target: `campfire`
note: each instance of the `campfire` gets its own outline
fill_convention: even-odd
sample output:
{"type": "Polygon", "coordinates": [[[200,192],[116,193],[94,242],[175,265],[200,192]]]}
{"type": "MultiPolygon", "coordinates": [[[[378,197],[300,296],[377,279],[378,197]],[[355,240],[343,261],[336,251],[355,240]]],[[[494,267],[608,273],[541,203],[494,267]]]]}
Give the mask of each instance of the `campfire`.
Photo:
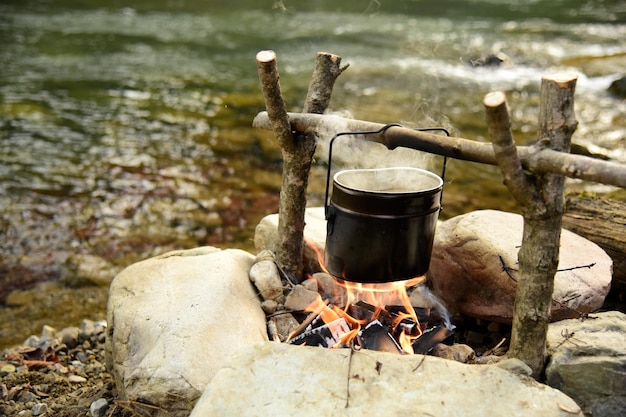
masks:
{"type": "MultiPolygon", "coordinates": [[[[425,285],[425,277],[421,276],[406,280],[382,283],[357,283],[339,279],[325,271],[311,275],[305,285],[309,288],[317,288],[313,301],[308,304],[300,315],[304,317],[299,324],[292,330],[284,341],[291,344],[335,348],[367,349],[402,354],[427,353],[436,345],[452,338],[452,329],[447,312],[425,285]],[[421,299],[425,306],[416,306],[420,301],[421,299]]],[[[321,253],[317,252],[321,268],[325,269],[321,253]]]]}
{"type": "MultiPolygon", "coordinates": [[[[451,328],[440,323],[435,326],[430,325],[430,308],[415,308],[411,302],[406,288],[414,288],[423,281],[425,277],[418,277],[411,280],[377,284],[364,284],[337,281],[337,287],[344,290],[347,295],[345,305],[336,305],[318,295],[315,300],[304,310],[310,313],[306,320],[289,336],[287,343],[331,348],[350,347],[356,349],[366,349],[406,354],[426,353],[436,344],[451,336],[451,328]]],[[[333,297],[340,300],[344,297],[333,297]]]]}

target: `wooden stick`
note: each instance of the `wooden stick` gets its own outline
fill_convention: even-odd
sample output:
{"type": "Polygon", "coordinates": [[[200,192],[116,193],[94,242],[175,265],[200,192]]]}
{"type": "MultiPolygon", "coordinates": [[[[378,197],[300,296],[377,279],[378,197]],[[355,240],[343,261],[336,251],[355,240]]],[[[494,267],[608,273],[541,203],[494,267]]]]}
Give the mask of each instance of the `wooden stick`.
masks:
{"type": "MultiPolygon", "coordinates": [[[[313,132],[293,134],[281,94],[276,55],[273,51],[262,51],[257,54],[257,66],[262,90],[267,109],[268,119],[281,148],[283,163],[282,181],[279,205],[278,239],[276,249],[276,261],[285,273],[299,280],[302,275],[304,216],[306,205],[306,191],[312,159],[316,148],[317,138],[313,132]]],[[[310,112],[323,112],[328,104],[335,80],[345,68],[340,68],[340,56],[320,52],[317,56],[317,62],[304,106],[304,110],[310,112]]]]}
{"type": "Polygon", "coordinates": [[[505,94],[502,92],[493,92],[486,95],[483,101],[486,113],[486,119],[489,137],[492,139],[492,144],[497,163],[501,170],[504,179],[504,183],[509,189],[514,198],[523,206],[531,205],[532,203],[540,198],[536,190],[531,182],[524,172],[521,161],[519,158],[510,128],[510,121],[505,94]]]}
{"type": "Polygon", "coordinates": [[[341,67],[341,57],[330,53],[322,52],[317,53],[316,66],[310,82],[303,110],[304,113],[323,114],[328,107],[335,81],[343,71],[347,69],[349,65],[341,67]]]}
{"type": "MultiPolygon", "coordinates": [[[[554,286],[554,276],[557,271],[559,256],[560,236],[562,224],[564,179],[562,175],[547,173],[537,175],[525,173],[518,158],[510,131],[505,96],[501,93],[491,93],[485,97],[484,102],[489,130],[498,162],[510,191],[522,205],[524,220],[522,243],[518,256],[519,266],[509,356],[519,358],[532,368],[534,378],[539,378],[542,374],[546,356],[546,339],[554,286]]],[[[539,121],[539,143],[558,152],[569,152],[571,137],[577,125],[572,104],[577,77],[544,78],[542,82],[539,121]]]]}
{"type": "Polygon", "coordinates": [[[285,104],[282,97],[277,64],[277,57],[274,51],[267,50],[259,52],[256,56],[257,67],[262,91],[271,127],[281,148],[291,148],[293,141],[293,137],[289,120],[287,114],[285,104]]]}
{"type": "MultiPolygon", "coordinates": [[[[574,178],[626,188],[626,164],[601,160],[589,157],[560,152],[545,147],[543,142],[530,146],[517,146],[517,152],[524,169],[537,174],[552,173],[574,178]]],[[[391,149],[401,146],[462,160],[493,165],[497,164],[492,144],[458,137],[449,137],[402,127],[392,127],[379,134],[362,136],[363,139],[380,143],[391,149]]],[[[340,116],[294,113],[287,113],[292,129],[297,132],[317,131],[336,132],[336,126],[341,126],[342,131],[376,131],[382,128],[384,124],[339,117],[340,116]]],[[[266,112],[261,112],[254,118],[253,127],[272,129],[266,112]]]]}

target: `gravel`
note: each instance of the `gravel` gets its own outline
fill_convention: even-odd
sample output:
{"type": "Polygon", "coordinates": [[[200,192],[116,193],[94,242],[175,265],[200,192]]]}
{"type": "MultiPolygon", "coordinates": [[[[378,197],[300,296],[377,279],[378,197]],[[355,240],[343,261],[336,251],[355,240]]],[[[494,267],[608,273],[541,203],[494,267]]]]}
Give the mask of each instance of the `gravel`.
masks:
{"type": "Polygon", "coordinates": [[[43,326],[41,334],[28,337],[21,345],[3,350],[0,356],[0,416],[12,416],[29,417],[33,416],[84,417],[128,417],[138,415],[133,413],[125,402],[117,399],[114,381],[112,376],[105,367],[105,349],[106,321],[83,320],[79,327],[68,327],[59,331],[49,326],[43,326]]]}

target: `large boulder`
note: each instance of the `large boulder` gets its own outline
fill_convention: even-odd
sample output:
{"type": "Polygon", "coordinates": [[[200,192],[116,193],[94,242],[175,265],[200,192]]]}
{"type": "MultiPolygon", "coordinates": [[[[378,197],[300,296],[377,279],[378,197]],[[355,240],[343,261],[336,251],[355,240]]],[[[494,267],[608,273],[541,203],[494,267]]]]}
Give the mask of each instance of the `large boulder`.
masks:
{"type": "Polygon", "coordinates": [[[497,367],[485,365],[469,365],[430,356],[414,355],[402,355],[373,351],[352,351],[348,349],[326,349],[268,342],[239,350],[225,367],[216,374],[192,412],[191,417],[288,416],[399,416],[403,415],[428,416],[497,416],[583,416],[580,407],[562,392],[539,383],[530,378],[497,367]]]}
{"type": "Polygon", "coordinates": [[[223,364],[226,356],[244,346],[267,340],[265,316],[247,274],[255,258],[247,252],[235,249],[221,250],[210,247],[202,247],[197,249],[172,252],[131,265],[116,276],[111,285],[108,306],[107,365],[113,374],[121,398],[140,408],[144,403],[152,416],[188,416],[194,403],[223,364]]]}
{"type": "MultiPolygon", "coordinates": [[[[489,320],[507,323],[512,322],[514,298],[516,288],[518,252],[522,241],[523,227],[523,217],[516,214],[492,210],[481,210],[458,216],[439,224],[436,232],[429,274],[429,278],[435,292],[453,312],[489,320]]],[[[564,229],[561,234],[559,269],[563,270],[555,275],[552,312],[552,320],[576,317],[601,307],[610,288],[612,273],[612,260],[601,248],[592,242],[564,229]]]]}
{"type": "Polygon", "coordinates": [[[547,337],[549,360],[546,370],[547,383],[569,395],[580,404],[584,404],[585,413],[598,417],[626,417],[626,314],[615,311],[594,314],[586,320],[565,320],[549,325],[547,337]]]}

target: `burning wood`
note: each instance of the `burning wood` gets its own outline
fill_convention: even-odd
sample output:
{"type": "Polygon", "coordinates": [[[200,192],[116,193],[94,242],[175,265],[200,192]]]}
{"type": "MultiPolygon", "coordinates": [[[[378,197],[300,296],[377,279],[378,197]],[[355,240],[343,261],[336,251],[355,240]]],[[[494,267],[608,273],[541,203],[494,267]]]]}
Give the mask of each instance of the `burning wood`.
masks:
{"type": "MultiPolygon", "coordinates": [[[[336,349],[343,348],[376,350],[401,354],[430,354],[438,344],[453,342],[453,326],[450,322],[447,310],[425,285],[423,276],[408,280],[380,283],[356,283],[338,279],[325,272],[317,272],[298,285],[283,281],[284,297],[274,297],[284,300],[266,311],[268,318],[268,331],[272,340],[279,342],[336,349]]],[[[324,269],[321,252],[318,254],[319,265],[324,269]]],[[[255,276],[257,282],[261,277],[255,276]]]]}
{"type": "MultiPolygon", "coordinates": [[[[369,349],[403,354],[426,353],[436,345],[451,337],[452,331],[447,327],[437,323],[429,328],[430,308],[414,308],[409,301],[407,282],[376,284],[357,284],[337,281],[336,286],[347,291],[347,302],[345,306],[339,307],[324,300],[319,296],[304,310],[310,313],[300,326],[293,331],[287,341],[292,344],[331,348],[350,347],[356,349],[369,349]]],[[[408,283],[420,282],[421,278],[408,283]]]]}

